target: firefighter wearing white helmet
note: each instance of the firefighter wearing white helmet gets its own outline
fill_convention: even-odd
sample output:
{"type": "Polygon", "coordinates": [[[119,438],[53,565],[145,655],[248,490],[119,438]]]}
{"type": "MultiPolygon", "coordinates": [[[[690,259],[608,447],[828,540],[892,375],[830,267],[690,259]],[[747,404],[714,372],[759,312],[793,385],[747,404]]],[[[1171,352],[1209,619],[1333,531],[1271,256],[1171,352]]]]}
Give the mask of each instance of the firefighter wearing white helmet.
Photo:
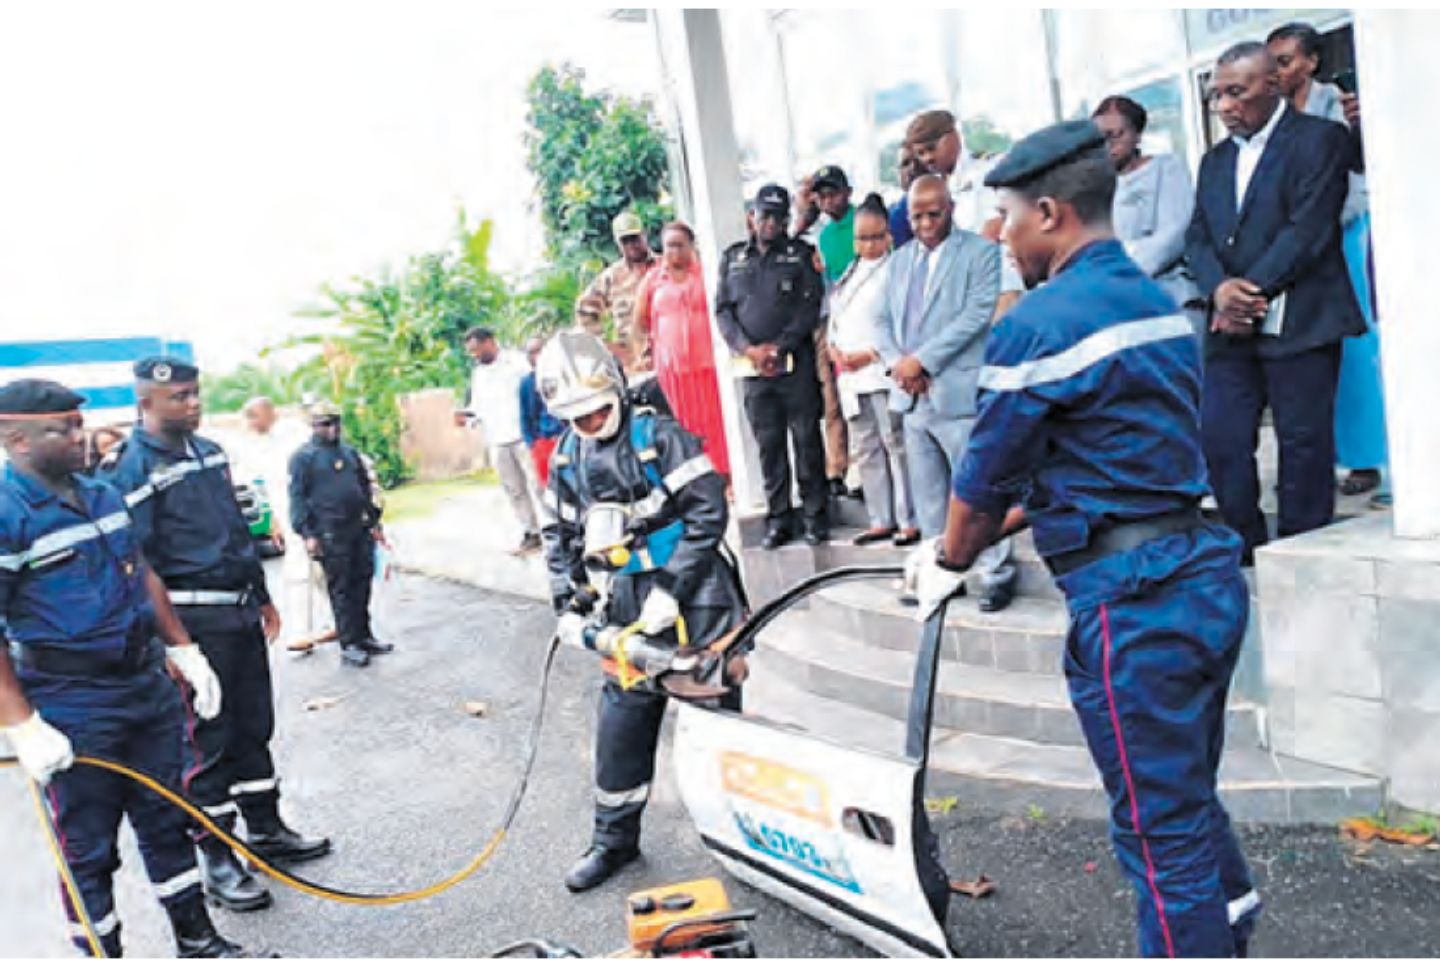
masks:
{"type": "MultiPolygon", "coordinates": [[[[691,647],[703,647],[725,636],[740,620],[742,604],[736,573],[720,550],[728,519],[723,480],[704,453],[701,441],[668,416],[630,402],[623,373],[605,345],[590,333],[562,330],[543,349],[537,361],[537,386],[551,413],[569,425],[552,458],[542,534],[560,638],[571,645],[596,648],[596,622],[606,623],[608,632],[634,625],[643,643],[677,645],[684,638],[691,647]]],[[[595,748],[595,812],[592,844],[566,875],[565,884],[573,893],[596,887],[638,856],[641,817],[649,795],[666,696],[650,686],[631,686],[626,677],[612,672],[614,661],[606,659],[607,673],[600,699],[595,748]]],[[[738,690],[720,704],[739,708],[738,690]]]]}

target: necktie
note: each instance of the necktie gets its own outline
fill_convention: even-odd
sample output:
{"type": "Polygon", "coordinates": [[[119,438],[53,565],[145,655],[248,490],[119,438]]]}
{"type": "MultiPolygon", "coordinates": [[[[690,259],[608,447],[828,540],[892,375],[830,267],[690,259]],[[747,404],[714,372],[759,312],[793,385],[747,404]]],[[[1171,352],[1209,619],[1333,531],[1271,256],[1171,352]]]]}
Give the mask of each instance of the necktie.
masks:
{"type": "Polygon", "coordinates": [[[912,271],[906,297],[904,315],[904,325],[902,333],[905,349],[910,349],[912,339],[918,332],[925,307],[925,293],[930,257],[930,251],[922,247],[917,252],[917,261],[912,271]]]}

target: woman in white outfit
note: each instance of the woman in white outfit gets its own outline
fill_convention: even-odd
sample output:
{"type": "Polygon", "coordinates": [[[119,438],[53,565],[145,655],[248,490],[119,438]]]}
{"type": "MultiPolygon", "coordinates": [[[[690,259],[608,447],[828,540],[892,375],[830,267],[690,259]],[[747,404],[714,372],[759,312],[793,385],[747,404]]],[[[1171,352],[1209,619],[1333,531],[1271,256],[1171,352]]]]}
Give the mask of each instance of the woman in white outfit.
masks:
{"type": "Polygon", "coordinates": [[[853,539],[858,546],[890,539],[898,547],[918,543],[919,536],[909,484],[900,416],[889,409],[889,381],[870,334],[882,306],[891,245],[888,210],[879,196],[872,193],[857,209],[854,222],[856,258],[830,291],[828,331],[831,361],[835,364],[842,411],[848,423],[852,458],[858,467],[871,526],[853,539]]]}

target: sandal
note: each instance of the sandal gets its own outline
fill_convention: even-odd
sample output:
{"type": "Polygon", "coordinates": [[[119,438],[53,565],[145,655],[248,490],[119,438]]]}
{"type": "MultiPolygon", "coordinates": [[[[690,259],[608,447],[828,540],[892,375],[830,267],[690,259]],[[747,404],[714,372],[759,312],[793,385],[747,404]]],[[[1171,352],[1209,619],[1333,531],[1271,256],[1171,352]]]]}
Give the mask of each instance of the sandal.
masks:
{"type": "Polygon", "coordinates": [[[860,533],[853,538],[851,542],[856,546],[862,546],[888,539],[897,534],[894,527],[891,528],[871,528],[860,533]]]}
{"type": "Polygon", "coordinates": [[[906,547],[915,545],[920,541],[921,537],[920,529],[911,527],[895,533],[892,543],[898,547],[906,547]]]}

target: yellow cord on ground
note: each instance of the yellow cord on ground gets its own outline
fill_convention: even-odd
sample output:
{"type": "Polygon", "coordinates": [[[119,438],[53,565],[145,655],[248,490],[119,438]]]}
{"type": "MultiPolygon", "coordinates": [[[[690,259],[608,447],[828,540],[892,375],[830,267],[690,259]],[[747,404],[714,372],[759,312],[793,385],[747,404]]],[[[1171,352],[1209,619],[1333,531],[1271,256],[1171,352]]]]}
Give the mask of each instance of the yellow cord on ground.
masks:
{"type": "MultiPolygon", "coordinates": [[[[50,851],[55,862],[64,888],[73,910],[83,929],[93,958],[102,958],[106,955],[79,892],[78,887],[55,834],[55,830],[42,798],[39,787],[34,780],[28,780],[32,800],[50,851]]],[[[0,765],[11,765],[18,761],[0,761],[0,765]]]]}
{"type": "MultiPolygon", "coordinates": [[[[271,878],[298,891],[329,901],[369,906],[393,905],[427,899],[453,887],[469,878],[488,861],[505,837],[505,829],[498,830],[475,857],[457,872],[435,883],[419,889],[385,894],[357,894],[338,891],[316,884],[274,867],[249,850],[244,843],[223,830],[200,809],[148,775],[121,764],[95,757],[77,756],[74,762],[110,771],[142,785],[184,811],[240,856],[271,878]]],[[[46,833],[68,891],[72,883],[65,862],[52,834],[46,833]]],[[[0,766],[13,765],[15,760],[0,761],[0,766]]],[[[41,816],[45,816],[43,806],[38,806],[41,816]]],[[[41,804],[36,792],[36,804],[41,804]]]]}
{"type": "MultiPolygon", "coordinates": [[[[269,864],[238,839],[223,830],[200,809],[152,777],[123,764],[91,756],[77,756],[74,763],[106,770],[134,781],[182,810],[255,868],[280,883],[300,892],[328,901],[366,906],[387,906],[418,901],[438,895],[469,878],[488,862],[505,838],[524,797],[536,756],[548,693],[548,678],[559,643],[556,636],[547,645],[541,670],[538,702],[528,739],[521,773],[513,789],[499,827],[480,851],[461,869],[440,881],[418,889],[388,893],[358,893],[337,889],[310,881],[269,864]]],[[[49,833],[53,853],[63,878],[69,877],[69,870],[53,833],[49,833]]],[[[66,881],[92,940],[92,948],[98,949],[98,944],[73,887],[73,878],[66,881]]],[[[0,768],[19,765],[15,758],[0,759],[0,768]]]]}

